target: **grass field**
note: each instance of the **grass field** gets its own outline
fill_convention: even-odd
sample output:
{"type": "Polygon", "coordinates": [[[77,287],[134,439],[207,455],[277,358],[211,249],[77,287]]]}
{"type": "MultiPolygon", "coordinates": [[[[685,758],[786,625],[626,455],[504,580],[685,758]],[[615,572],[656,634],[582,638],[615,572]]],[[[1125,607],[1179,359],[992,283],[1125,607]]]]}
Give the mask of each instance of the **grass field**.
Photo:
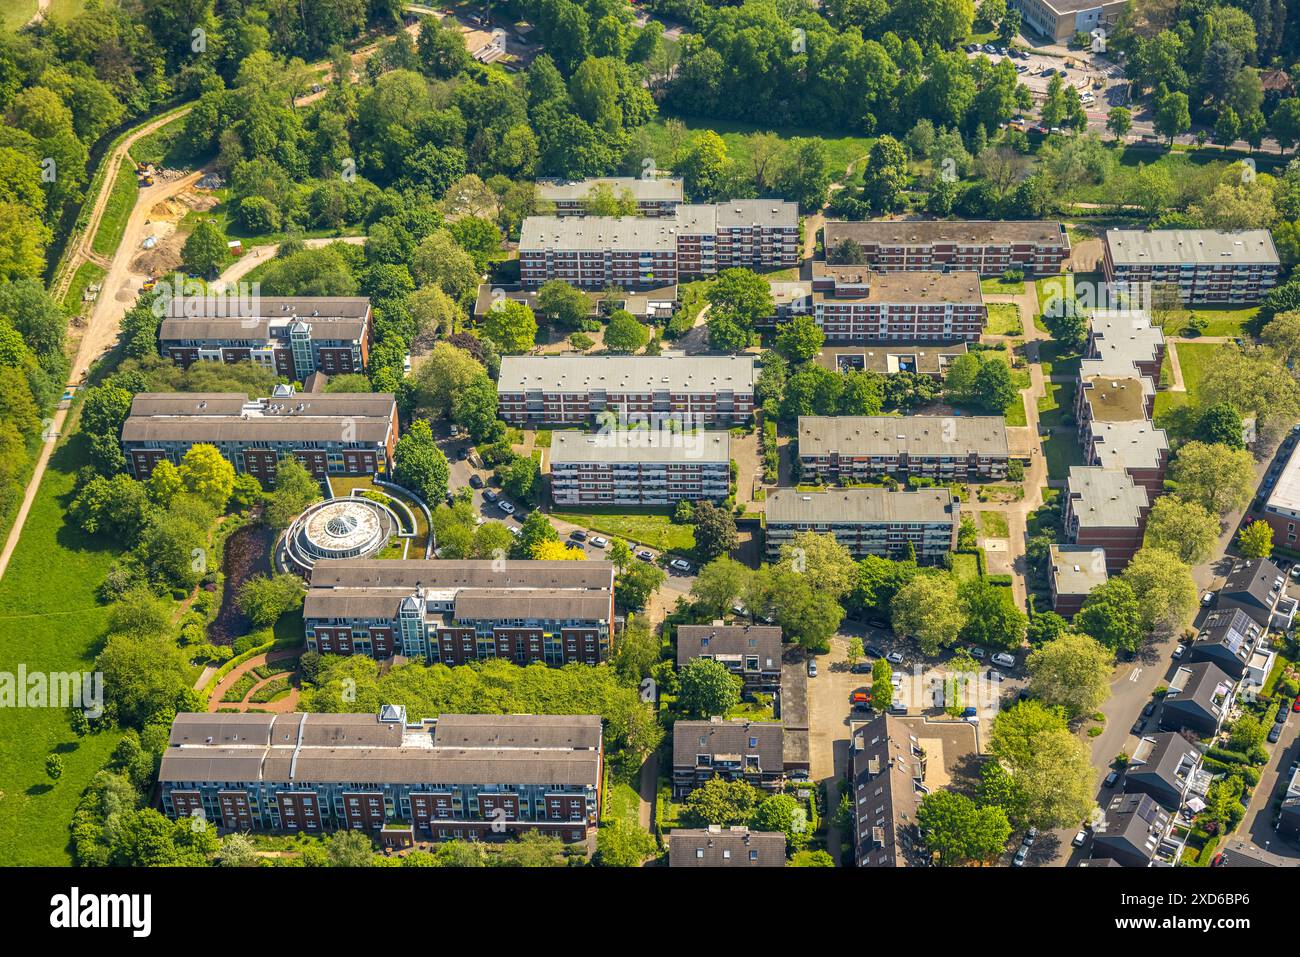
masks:
{"type": "MultiPolygon", "coordinates": [[[[76,470],[86,464],[83,441],[75,434],[54,452],[14,555],[0,585],[0,671],[15,673],[21,664],[29,672],[90,671],[105,628],[106,610],[93,595],[115,555],[106,545],[90,540],[64,522],[64,510],[74,485],[76,470]]],[[[78,739],[72,734],[65,709],[2,708],[0,716],[0,808],[0,865],[65,865],[71,862],[68,846],[70,819],[81,793],[120,740],[116,733],[102,733],[78,739]],[[60,780],[51,783],[45,773],[46,756],[58,748],[65,766],[60,780]]]]}
{"type": "Polygon", "coordinates": [[[985,537],[994,538],[1006,538],[1009,534],[1009,527],[1006,513],[999,511],[980,511],[979,516],[980,530],[985,537]]]}
{"type": "Polygon", "coordinates": [[[821,139],[825,145],[830,165],[838,175],[843,173],[851,163],[865,157],[875,138],[855,136],[828,136],[822,131],[803,128],[770,128],[757,125],[713,119],[673,118],[661,116],[646,126],[652,137],[655,164],[660,168],[672,168],[672,145],[669,140],[666,123],[668,119],[680,119],[691,133],[711,129],[721,136],[727,148],[729,157],[743,166],[748,164],[750,153],[745,137],[755,132],[773,132],[783,140],[800,137],[821,139]]]}
{"type": "Polygon", "coordinates": [[[1215,336],[1236,337],[1246,335],[1244,326],[1255,318],[1259,310],[1258,305],[1235,309],[1219,309],[1194,307],[1189,310],[1189,316],[1199,317],[1209,324],[1200,334],[1206,336],[1215,336]]]}
{"type": "Polygon", "coordinates": [[[112,255],[120,244],[131,212],[134,207],[138,193],[137,180],[133,169],[125,162],[120,164],[114,175],[109,195],[97,230],[92,241],[92,250],[97,254],[107,256],[112,255]]]}
{"type": "Polygon", "coordinates": [[[82,302],[82,296],[89,285],[102,282],[107,270],[93,262],[86,261],[79,266],[73,277],[63,301],[64,308],[70,313],[78,315],[87,304],[82,302]]]}
{"type": "MultiPolygon", "coordinates": [[[[1206,374],[1221,350],[1236,348],[1229,344],[1207,343],[1184,343],[1170,344],[1177,352],[1186,392],[1158,391],[1155,401],[1154,413],[1155,425],[1162,426],[1162,417],[1183,406],[1196,407],[1199,403],[1199,387],[1206,374]]],[[[1168,366],[1170,360],[1167,354],[1162,369],[1162,381],[1173,381],[1168,366]]]]}
{"type": "Polygon", "coordinates": [[[979,562],[976,554],[966,553],[953,553],[952,558],[952,570],[954,577],[960,582],[979,578],[979,562]]]}
{"type": "Polygon", "coordinates": [[[1020,295],[1026,290],[1024,281],[1007,282],[999,277],[981,279],[981,290],[986,295],[1020,295]]]}
{"type": "Polygon", "coordinates": [[[987,307],[988,311],[988,319],[985,333],[991,336],[1016,336],[1023,335],[1023,325],[1019,306],[1013,303],[988,303],[987,307]]]}
{"type": "Polygon", "coordinates": [[[181,139],[186,116],[180,116],[139,140],[130,149],[130,155],[138,163],[149,163],[166,167],[180,165],[183,159],[180,151],[183,147],[181,139]]]}
{"type": "Polygon", "coordinates": [[[604,534],[615,536],[662,551],[691,552],[695,545],[693,526],[673,524],[668,514],[627,514],[611,510],[595,512],[551,512],[554,517],[604,534]]]}
{"type": "Polygon", "coordinates": [[[1040,424],[1046,427],[1053,427],[1061,424],[1064,417],[1072,412],[1077,385],[1074,381],[1056,382],[1049,379],[1045,384],[1045,395],[1037,400],[1037,406],[1040,424]]]}
{"type": "Polygon", "coordinates": [[[1064,480],[1068,475],[1068,471],[1071,466],[1083,464],[1082,450],[1076,436],[1071,432],[1054,432],[1043,440],[1042,445],[1047,467],[1049,479],[1064,480]]]}
{"type": "Polygon", "coordinates": [[[28,21],[36,13],[38,6],[36,0],[0,0],[0,27],[11,30],[16,30],[28,21]]]}
{"type": "MultiPolygon", "coordinates": [[[[1231,163],[1240,161],[1234,154],[1226,158],[1222,151],[1215,149],[1160,151],[1130,145],[1118,153],[1118,161],[1099,184],[1080,186],[1070,198],[1076,202],[1115,203],[1133,203],[1142,201],[1138,184],[1138,174],[1141,166],[1156,167],[1166,171],[1175,189],[1172,205],[1179,207],[1211,191],[1231,163]]],[[[1253,156],[1261,171],[1268,171],[1277,161],[1277,156],[1258,153],[1253,156]]]]}

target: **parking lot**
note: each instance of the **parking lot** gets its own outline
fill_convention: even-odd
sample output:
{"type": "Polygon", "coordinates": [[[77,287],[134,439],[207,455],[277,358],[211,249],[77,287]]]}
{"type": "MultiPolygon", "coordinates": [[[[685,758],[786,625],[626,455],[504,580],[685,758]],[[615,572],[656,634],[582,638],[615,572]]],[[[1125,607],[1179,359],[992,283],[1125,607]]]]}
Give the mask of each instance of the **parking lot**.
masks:
{"type": "Polygon", "coordinates": [[[972,43],[965,49],[969,58],[984,57],[995,63],[1009,58],[1015,63],[1020,81],[1032,92],[1037,106],[1044,99],[1053,76],[1060,74],[1065,82],[1078,90],[1091,119],[1127,101],[1128,85],[1121,68],[1102,57],[1091,53],[1079,52],[1067,57],[1037,53],[1031,50],[1011,50],[1000,44],[988,44],[971,50],[972,43]]]}

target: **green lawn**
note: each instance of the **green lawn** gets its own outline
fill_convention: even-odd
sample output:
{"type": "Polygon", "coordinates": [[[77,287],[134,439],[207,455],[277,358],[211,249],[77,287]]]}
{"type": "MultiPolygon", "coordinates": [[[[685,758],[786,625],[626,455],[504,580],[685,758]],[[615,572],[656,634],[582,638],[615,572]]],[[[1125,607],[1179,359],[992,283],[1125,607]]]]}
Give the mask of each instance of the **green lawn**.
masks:
{"type": "Polygon", "coordinates": [[[1025,284],[1023,280],[1008,282],[999,277],[981,279],[981,290],[986,295],[1019,295],[1025,291],[1025,284]]]}
{"type": "Polygon", "coordinates": [[[0,0],[0,26],[10,30],[16,30],[24,24],[36,13],[38,6],[36,0],[0,0]]]}
{"type": "Polygon", "coordinates": [[[606,535],[612,535],[662,551],[689,552],[695,548],[693,526],[674,524],[667,513],[629,514],[612,509],[608,511],[568,512],[557,511],[550,513],[557,519],[573,523],[606,535]]]}
{"type": "Polygon", "coordinates": [[[1055,340],[1039,342],[1038,353],[1040,363],[1044,377],[1060,376],[1073,378],[1077,377],[1081,357],[1078,353],[1068,350],[1055,340]]]}
{"type": "Polygon", "coordinates": [[[952,573],[958,581],[974,580],[979,577],[979,563],[978,558],[975,554],[967,553],[952,553],[952,573]]]}
{"type": "Polygon", "coordinates": [[[1064,417],[1072,412],[1077,386],[1075,381],[1055,382],[1049,379],[1045,383],[1045,395],[1037,400],[1037,406],[1040,424],[1046,427],[1053,427],[1061,424],[1064,417]]]}
{"type": "MultiPolygon", "coordinates": [[[[0,671],[13,673],[23,664],[29,673],[90,670],[105,628],[106,610],[93,595],[115,555],[105,544],[91,540],[64,522],[64,510],[74,485],[76,470],[87,462],[81,437],[74,435],[55,451],[8,569],[0,583],[0,671]]],[[[121,736],[107,732],[78,739],[72,733],[64,709],[2,708],[0,712],[0,792],[0,866],[68,865],[71,861],[68,844],[70,819],[80,794],[107,759],[121,736]],[[61,748],[65,771],[52,786],[44,771],[47,754],[61,748]]]]}
{"type": "Polygon", "coordinates": [[[1009,527],[1006,513],[998,511],[980,511],[979,516],[980,530],[985,537],[992,538],[1007,538],[1009,534],[1009,527]]]}
{"type": "Polygon", "coordinates": [[[86,261],[79,266],[73,277],[63,301],[64,308],[71,314],[80,314],[85,306],[90,305],[82,302],[82,296],[89,285],[102,282],[106,274],[106,270],[94,262],[86,261]]]}
{"type": "Polygon", "coordinates": [[[634,786],[627,781],[621,780],[612,772],[607,773],[606,793],[602,817],[603,821],[625,820],[635,825],[639,825],[639,816],[640,798],[634,786]]]}
{"type": "Polygon", "coordinates": [[[1023,325],[1019,305],[1012,303],[989,303],[987,307],[988,311],[988,320],[985,334],[992,336],[1016,336],[1023,335],[1023,325]]]}
{"type": "Polygon", "coordinates": [[[1199,317],[1209,324],[1200,334],[1206,336],[1240,337],[1246,334],[1244,326],[1255,318],[1259,310],[1258,305],[1235,309],[1224,309],[1193,307],[1188,311],[1189,316],[1199,317]]]}
{"type": "MultiPolygon", "coordinates": [[[[1176,349],[1186,392],[1158,391],[1155,402],[1154,417],[1156,425],[1161,427],[1163,418],[1180,407],[1189,405],[1194,408],[1199,405],[1199,386],[1221,350],[1236,348],[1230,344],[1208,343],[1171,343],[1168,348],[1176,349]]],[[[1172,376],[1168,369],[1169,359],[1167,354],[1162,369],[1162,382],[1172,382],[1172,376]]]]}
{"type": "Polygon", "coordinates": [[[110,191],[98,228],[92,242],[92,249],[96,254],[108,256],[114,253],[121,242],[129,217],[137,199],[138,187],[134,169],[123,161],[115,172],[110,191]]]}
{"type": "Polygon", "coordinates": [[[181,165],[185,158],[184,151],[186,147],[181,138],[187,116],[180,116],[146,136],[139,139],[130,149],[130,155],[138,163],[149,163],[166,167],[181,165]]]}
{"type": "Polygon", "coordinates": [[[1071,466],[1083,464],[1082,450],[1075,434],[1068,432],[1054,432],[1044,439],[1042,443],[1049,479],[1064,480],[1068,475],[1068,471],[1071,466]]]}
{"type": "Polygon", "coordinates": [[[672,165],[672,146],[666,132],[667,119],[680,119],[691,133],[711,129],[718,133],[726,145],[729,157],[743,166],[749,162],[749,151],[746,135],[756,132],[772,132],[784,140],[800,137],[821,139],[825,145],[830,165],[837,175],[842,174],[851,163],[866,156],[875,138],[856,136],[829,136],[815,129],[792,127],[766,127],[758,125],[714,119],[678,118],[660,116],[646,126],[652,138],[654,161],[660,169],[669,169],[672,165]]]}

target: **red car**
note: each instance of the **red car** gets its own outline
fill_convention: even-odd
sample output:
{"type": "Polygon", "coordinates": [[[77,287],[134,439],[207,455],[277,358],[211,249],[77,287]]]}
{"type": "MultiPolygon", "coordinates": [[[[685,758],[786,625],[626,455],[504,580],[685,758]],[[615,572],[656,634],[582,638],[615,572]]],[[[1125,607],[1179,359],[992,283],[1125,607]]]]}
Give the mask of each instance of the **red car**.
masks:
{"type": "Polygon", "coordinates": [[[1293,703],[1292,712],[1300,712],[1300,697],[1297,697],[1296,701],[1293,703]]]}

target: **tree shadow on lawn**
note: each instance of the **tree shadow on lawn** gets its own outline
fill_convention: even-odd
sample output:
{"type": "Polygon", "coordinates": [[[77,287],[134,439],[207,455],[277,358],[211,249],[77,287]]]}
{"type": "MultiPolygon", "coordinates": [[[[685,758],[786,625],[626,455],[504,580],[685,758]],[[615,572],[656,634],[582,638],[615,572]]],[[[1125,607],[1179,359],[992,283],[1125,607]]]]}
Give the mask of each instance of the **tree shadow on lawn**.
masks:
{"type": "MultiPolygon", "coordinates": [[[[60,547],[76,552],[109,552],[131,547],[135,542],[114,542],[104,537],[89,535],[67,519],[67,512],[76,496],[75,487],[56,499],[63,514],[63,520],[56,534],[56,540],[60,547]]],[[[79,469],[89,465],[89,449],[86,437],[78,431],[51,454],[49,468],[74,476],[79,469]]]]}

